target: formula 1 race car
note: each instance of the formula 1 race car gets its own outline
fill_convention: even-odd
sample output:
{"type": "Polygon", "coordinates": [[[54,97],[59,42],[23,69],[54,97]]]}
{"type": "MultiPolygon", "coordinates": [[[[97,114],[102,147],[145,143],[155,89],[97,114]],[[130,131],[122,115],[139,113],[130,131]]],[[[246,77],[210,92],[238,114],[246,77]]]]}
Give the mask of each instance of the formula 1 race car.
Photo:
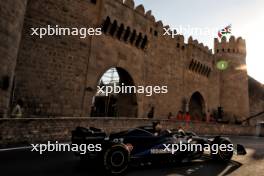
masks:
{"type": "Polygon", "coordinates": [[[245,155],[246,153],[245,149],[241,144],[234,145],[228,138],[219,136],[212,138],[199,137],[199,136],[192,132],[186,132],[182,130],[165,130],[157,136],[152,126],[144,126],[142,127],[134,128],[124,131],[108,135],[101,130],[93,127],[89,128],[77,127],[72,133],[72,144],[82,145],[81,144],[89,145],[93,144],[96,145],[100,145],[100,150],[91,151],[81,155],[80,151],[74,153],[83,159],[95,161],[95,160],[100,161],[105,170],[112,175],[118,175],[123,173],[131,163],[154,163],[160,162],[164,163],[168,162],[170,163],[188,161],[201,158],[207,150],[212,159],[223,162],[228,162],[232,157],[235,152],[240,155],[245,155]]]}

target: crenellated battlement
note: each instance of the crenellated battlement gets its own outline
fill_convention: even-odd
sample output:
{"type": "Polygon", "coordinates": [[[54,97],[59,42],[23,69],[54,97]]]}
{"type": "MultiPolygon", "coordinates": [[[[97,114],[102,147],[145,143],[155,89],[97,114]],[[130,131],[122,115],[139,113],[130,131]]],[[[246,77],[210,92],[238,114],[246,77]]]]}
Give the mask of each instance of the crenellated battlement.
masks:
{"type": "Polygon", "coordinates": [[[118,2],[134,11],[143,16],[144,16],[151,21],[155,23],[156,23],[155,17],[152,15],[152,11],[151,10],[147,11],[145,11],[145,9],[144,5],[141,4],[135,7],[135,3],[134,0],[120,0],[116,1],[118,2]]]}
{"type": "MultiPolygon", "coordinates": [[[[164,25],[162,21],[160,20],[156,21],[156,19],[153,15],[151,10],[145,11],[145,7],[141,4],[137,6],[135,6],[135,4],[134,0],[119,0],[116,2],[118,2],[134,11],[135,13],[139,14],[144,17],[149,21],[151,22],[150,24],[150,28],[152,25],[151,33],[155,35],[153,36],[162,36],[163,31],[164,33],[164,28],[167,29],[171,28],[167,25],[164,25]]],[[[212,54],[212,49],[209,49],[209,47],[204,45],[203,43],[199,43],[197,40],[193,40],[192,37],[189,37],[188,44],[198,48],[202,51],[206,52],[204,53],[212,54]]],[[[182,35],[176,35],[173,39],[176,43],[176,47],[179,48],[184,49],[186,44],[184,42],[184,36],[182,35]]]]}
{"type": "Polygon", "coordinates": [[[152,37],[150,36],[156,37],[161,36],[162,31],[164,26],[162,21],[156,19],[153,14],[151,10],[146,11],[144,6],[141,4],[137,6],[135,4],[134,0],[118,0],[114,1],[110,0],[106,0],[102,2],[103,4],[103,14],[104,14],[101,19],[103,20],[108,16],[112,19],[114,19],[125,25],[147,34],[149,33],[150,38],[152,37]]]}
{"type": "Polygon", "coordinates": [[[233,53],[246,54],[246,44],[245,40],[240,37],[236,38],[233,36],[231,36],[228,42],[226,38],[227,37],[223,37],[220,42],[216,37],[214,40],[214,52],[215,54],[220,53],[233,53]]]}
{"type": "Polygon", "coordinates": [[[157,21],[156,20],[154,16],[152,15],[152,11],[150,10],[148,11],[147,11],[145,15],[147,19],[148,19],[153,22],[157,21]]]}
{"type": "Polygon", "coordinates": [[[195,39],[194,41],[191,35],[188,40],[188,45],[198,48],[203,51],[209,54],[212,54],[212,49],[209,49],[209,47],[204,45],[203,43],[199,43],[198,40],[195,39]]]}
{"type": "Polygon", "coordinates": [[[135,8],[135,11],[143,15],[147,15],[145,13],[145,9],[143,5],[141,4],[135,8]]]}
{"type": "Polygon", "coordinates": [[[185,44],[184,41],[184,36],[182,35],[176,35],[175,39],[178,45],[179,42],[180,45],[184,45],[185,44]]]}
{"type": "MultiPolygon", "coordinates": [[[[220,42],[216,37],[214,40],[214,53],[233,53],[246,54],[246,47],[245,40],[240,37],[236,38],[232,35],[228,41],[225,37],[223,37],[220,42]]],[[[156,19],[153,15],[151,10],[145,11],[145,7],[141,4],[137,6],[135,6],[135,4],[134,0],[118,0],[118,2],[134,11],[144,17],[151,22],[150,25],[153,26],[153,34],[156,36],[161,35],[162,32],[164,32],[164,28],[168,29],[169,27],[168,25],[164,25],[162,21],[160,20],[156,21],[156,19]]],[[[212,49],[208,49],[210,48],[202,43],[200,43],[196,40],[192,40],[194,39],[190,36],[188,40],[188,41],[187,45],[194,46],[192,47],[198,48],[202,51],[209,54],[213,54],[213,53],[212,49]]],[[[174,39],[176,43],[177,48],[184,48],[185,44],[184,41],[184,36],[182,35],[176,35],[174,39]]]]}

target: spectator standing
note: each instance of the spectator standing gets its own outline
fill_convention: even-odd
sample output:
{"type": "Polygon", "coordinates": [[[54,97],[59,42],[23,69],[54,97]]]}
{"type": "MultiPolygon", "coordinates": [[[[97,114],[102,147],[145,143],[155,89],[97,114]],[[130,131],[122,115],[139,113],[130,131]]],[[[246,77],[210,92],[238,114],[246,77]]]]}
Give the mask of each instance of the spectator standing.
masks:
{"type": "Polygon", "coordinates": [[[23,101],[20,99],[18,100],[16,105],[12,111],[11,116],[15,118],[22,118],[23,114],[23,101]]]}

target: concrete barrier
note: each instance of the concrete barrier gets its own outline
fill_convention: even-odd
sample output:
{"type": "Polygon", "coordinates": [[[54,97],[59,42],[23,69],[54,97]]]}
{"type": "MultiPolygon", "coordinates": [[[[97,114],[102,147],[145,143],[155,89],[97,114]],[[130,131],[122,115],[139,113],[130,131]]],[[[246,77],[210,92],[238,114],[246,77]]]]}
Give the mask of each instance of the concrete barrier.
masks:
{"type": "Polygon", "coordinates": [[[264,122],[258,122],[256,126],[256,136],[263,137],[264,135],[264,122]]]}

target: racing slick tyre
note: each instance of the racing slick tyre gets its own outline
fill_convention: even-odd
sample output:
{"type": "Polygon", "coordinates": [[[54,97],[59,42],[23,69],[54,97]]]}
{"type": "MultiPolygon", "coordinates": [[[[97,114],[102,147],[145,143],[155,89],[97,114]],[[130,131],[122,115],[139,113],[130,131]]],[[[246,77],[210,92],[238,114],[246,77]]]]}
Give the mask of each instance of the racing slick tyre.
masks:
{"type": "MultiPolygon", "coordinates": [[[[217,160],[218,161],[229,162],[233,156],[233,150],[229,151],[228,150],[224,151],[223,151],[219,149],[218,150],[217,154],[211,154],[213,159],[217,160]]],[[[220,138],[217,144],[218,144],[219,147],[222,143],[223,144],[227,146],[231,144],[232,146],[232,144],[229,140],[221,138],[220,138]]]]}
{"type": "Polygon", "coordinates": [[[128,165],[130,158],[130,154],[129,152],[125,146],[121,144],[111,146],[108,150],[107,149],[104,155],[104,166],[106,170],[107,173],[113,175],[119,175],[125,172],[128,166],[128,165]]]}

